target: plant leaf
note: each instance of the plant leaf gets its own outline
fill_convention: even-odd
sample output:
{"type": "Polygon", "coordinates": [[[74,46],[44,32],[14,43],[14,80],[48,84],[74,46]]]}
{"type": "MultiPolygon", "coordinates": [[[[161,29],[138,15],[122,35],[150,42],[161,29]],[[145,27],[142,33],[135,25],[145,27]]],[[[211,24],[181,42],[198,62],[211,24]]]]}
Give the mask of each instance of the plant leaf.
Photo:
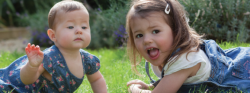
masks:
{"type": "Polygon", "coordinates": [[[10,0],[6,0],[7,3],[12,12],[16,13],[15,12],[15,9],[13,5],[10,0]]]}

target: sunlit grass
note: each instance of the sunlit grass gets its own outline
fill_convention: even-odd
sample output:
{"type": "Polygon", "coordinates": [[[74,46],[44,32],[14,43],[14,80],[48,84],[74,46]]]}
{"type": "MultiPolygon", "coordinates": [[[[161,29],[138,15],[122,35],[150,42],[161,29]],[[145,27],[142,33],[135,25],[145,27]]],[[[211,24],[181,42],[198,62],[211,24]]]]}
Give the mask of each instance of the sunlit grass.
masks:
{"type": "MultiPolygon", "coordinates": [[[[101,67],[100,71],[104,77],[105,78],[108,90],[108,93],[128,93],[126,83],[131,80],[138,79],[139,79],[147,83],[150,83],[149,79],[146,75],[145,69],[144,66],[144,62],[140,62],[142,63],[138,66],[138,71],[143,75],[141,76],[136,75],[131,69],[131,66],[127,56],[126,55],[126,50],[124,49],[101,49],[99,50],[86,50],[91,53],[95,55],[99,58],[101,63],[101,67]]],[[[24,55],[25,55],[25,53],[21,53],[13,52],[15,53],[4,52],[0,52],[0,68],[3,68],[7,66],[12,62],[18,58],[24,55]]],[[[80,87],[74,92],[77,93],[92,93],[92,90],[86,76],[80,87]]],[[[224,49],[234,48],[239,46],[244,47],[250,47],[250,44],[246,43],[233,43],[226,42],[219,44],[219,46],[224,49]]],[[[153,78],[153,79],[157,80],[157,77],[153,75],[152,71],[150,71],[150,73],[153,78]]]]}
{"type": "Polygon", "coordinates": [[[237,43],[227,42],[223,42],[218,45],[223,49],[226,49],[238,47],[250,47],[250,43],[237,43]]]}
{"type": "MultiPolygon", "coordinates": [[[[131,66],[129,61],[126,55],[125,49],[102,49],[98,50],[86,50],[92,54],[96,55],[100,60],[100,62],[101,66],[100,71],[104,77],[105,78],[108,89],[108,93],[128,93],[126,83],[131,80],[135,79],[139,79],[149,83],[148,78],[146,75],[139,76],[134,73],[131,69],[131,66]]],[[[26,54],[24,53],[19,53],[15,52],[15,53],[4,52],[0,52],[0,68],[3,68],[7,66],[12,62],[18,58],[26,54]]],[[[91,93],[93,92],[89,83],[86,76],[85,76],[81,86],[74,92],[77,93],[91,93]]],[[[139,69],[138,70],[141,74],[145,74],[146,73],[144,70],[144,63],[141,63],[141,66],[138,66],[139,69]]],[[[152,71],[151,74],[152,75],[153,75],[152,71]]]]}
{"type": "Polygon", "coordinates": [[[7,65],[11,65],[9,64],[18,58],[24,55],[26,53],[21,53],[15,52],[11,53],[9,52],[5,52],[1,51],[0,54],[0,68],[3,68],[9,66],[7,65]]]}
{"type": "MultiPolygon", "coordinates": [[[[126,85],[127,82],[134,79],[140,79],[148,83],[149,82],[147,77],[146,76],[146,75],[141,76],[141,77],[135,74],[134,73],[131,69],[131,66],[129,60],[128,60],[124,49],[108,50],[110,49],[103,49],[99,50],[93,50],[95,51],[89,50],[89,52],[95,55],[100,59],[101,63],[101,68],[100,70],[104,77],[105,78],[108,89],[108,93],[127,93],[128,91],[127,92],[128,87],[126,85]]],[[[92,92],[92,90],[86,77],[86,79],[83,82],[83,83],[80,87],[76,92],[77,93],[88,92],[92,92]]],[[[141,63],[141,65],[138,70],[142,73],[145,73],[144,68],[144,63],[141,63]]]]}

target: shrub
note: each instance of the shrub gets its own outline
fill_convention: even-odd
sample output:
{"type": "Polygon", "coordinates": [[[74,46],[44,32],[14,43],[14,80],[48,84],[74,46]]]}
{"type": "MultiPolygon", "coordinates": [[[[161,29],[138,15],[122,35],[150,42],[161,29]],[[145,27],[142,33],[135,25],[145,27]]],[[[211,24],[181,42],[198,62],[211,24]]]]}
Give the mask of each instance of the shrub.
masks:
{"type": "Polygon", "coordinates": [[[37,0],[3,0],[5,1],[0,1],[0,4],[3,6],[0,6],[0,10],[4,10],[0,12],[0,29],[1,27],[12,26],[22,26],[24,27],[29,26],[31,33],[32,37],[31,38],[31,43],[34,44],[42,46],[40,47],[44,47],[51,46],[53,43],[49,38],[47,35],[48,24],[47,19],[49,9],[57,2],[61,0],[49,0],[45,1],[37,0]]]}
{"type": "Polygon", "coordinates": [[[22,26],[24,27],[29,25],[29,22],[28,22],[22,19],[30,15],[36,14],[38,11],[43,10],[47,10],[56,2],[61,1],[59,0],[44,0],[46,1],[38,0],[0,0],[0,28],[3,27],[14,27],[12,26],[18,27],[22,26]]]}
{"type": "Polygon", "coordinates": [[[128,1],[124,0],[119,0],[121,1],[110,1],[110,8],[106,10],[101,10],[101,8],[99,8],[93,11],[90,11],[90,18],[91,36],[91,42],[88,48],[94,49],[99,48],[105,47],[108,48],[115,48],[115,47],[123,45],[124,41],[125,43],[124,38],[126,37],[125,24],[126,16],[128,9],[128,1]]]}
{"type": "MultiPolygon", "coordinates": [[[[125,39],[124,39],[126,35],[125,26],[126,14],[128,10],[128,5],[125,5],[129,2],[126,0],[110,0],[109,4],[104,7],[110,6],[109,7],[109,8],[105,10],[103,10],[102,5],[97,5],[100,7],[98,8],[89,10],[90,16],[91,39],[91,42],[88,48],[93,49],[101,48],[103,47],[110,48],[114,48],[118,46],[122,46],[125,41],[125,39]]],[[[31,31],[32,35],[31,43],[38,45],[42,47],[48,47],[52,45],[53,43],[49,38],[46,33],[48,28],[47,16],[50,9],[58,0],[51,0],[44,2],[42,1],[32,0],[31,3],[34,3],[34,6],[28,8],[33,8],[35,9],[32,14],[27,10],[26,14],[19,14],[20,18],[19,18],[17,23],[20,23],[20,25],[29,26],[31,31]]],[[[0,22],[0,26],[1,28],[1,24],[0,22]]]]}
{"type": "Polygon", "coordinates": [[[47,9],[46,11],[46,9],[42,11],[38,11],[37,13],[30,15],[29,16],[22,19],[23,20],[27,22],[28,22],[32,38],[31,36],[31,43],[37,45],[39,45],[41,47],[48,47],[52,45],[53,45],[53,43],[50,39],[47,34],[48,27],[48,23],[47,18],[49,10],[47,9]]]}
{"type": "Polygon", "coordinates": [[[180,0],[180,2],[184,5],[185,9],[189,14],[190,22],[191,26],[199,33],[205,33],[207,39],[214,39],[218,41],[234,41],[238,39],[241,42],[250,42],[250,38],[249,34],[250,30],[250,14],[249,16],[250,1],[248,0],[180,0]]]}

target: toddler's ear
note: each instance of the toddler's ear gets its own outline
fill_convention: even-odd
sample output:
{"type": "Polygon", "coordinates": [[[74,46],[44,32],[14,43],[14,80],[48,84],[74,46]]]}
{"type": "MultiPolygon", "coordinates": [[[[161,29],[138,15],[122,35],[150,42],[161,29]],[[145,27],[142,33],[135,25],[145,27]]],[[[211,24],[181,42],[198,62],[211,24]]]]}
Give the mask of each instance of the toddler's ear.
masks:
{"type": "Polygon", "coordinates": [[[51,29],[49,29],[48,28],[47,33],[50,39],[54,42],[56,41],[55,35],[55,31],[51,29]]]}

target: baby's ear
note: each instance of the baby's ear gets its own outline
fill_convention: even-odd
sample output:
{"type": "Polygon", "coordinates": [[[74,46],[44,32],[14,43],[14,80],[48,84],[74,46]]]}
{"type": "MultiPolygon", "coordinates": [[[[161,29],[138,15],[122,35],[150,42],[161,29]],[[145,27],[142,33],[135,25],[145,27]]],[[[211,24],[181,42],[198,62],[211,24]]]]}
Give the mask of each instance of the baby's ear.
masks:
{"type": "Polygon", "coordinates": [[[55,35],[55,31],[51,29],[49,29],[48,28],[47,33],[50,39],[54,42],[56,41],[55,35]]]}

